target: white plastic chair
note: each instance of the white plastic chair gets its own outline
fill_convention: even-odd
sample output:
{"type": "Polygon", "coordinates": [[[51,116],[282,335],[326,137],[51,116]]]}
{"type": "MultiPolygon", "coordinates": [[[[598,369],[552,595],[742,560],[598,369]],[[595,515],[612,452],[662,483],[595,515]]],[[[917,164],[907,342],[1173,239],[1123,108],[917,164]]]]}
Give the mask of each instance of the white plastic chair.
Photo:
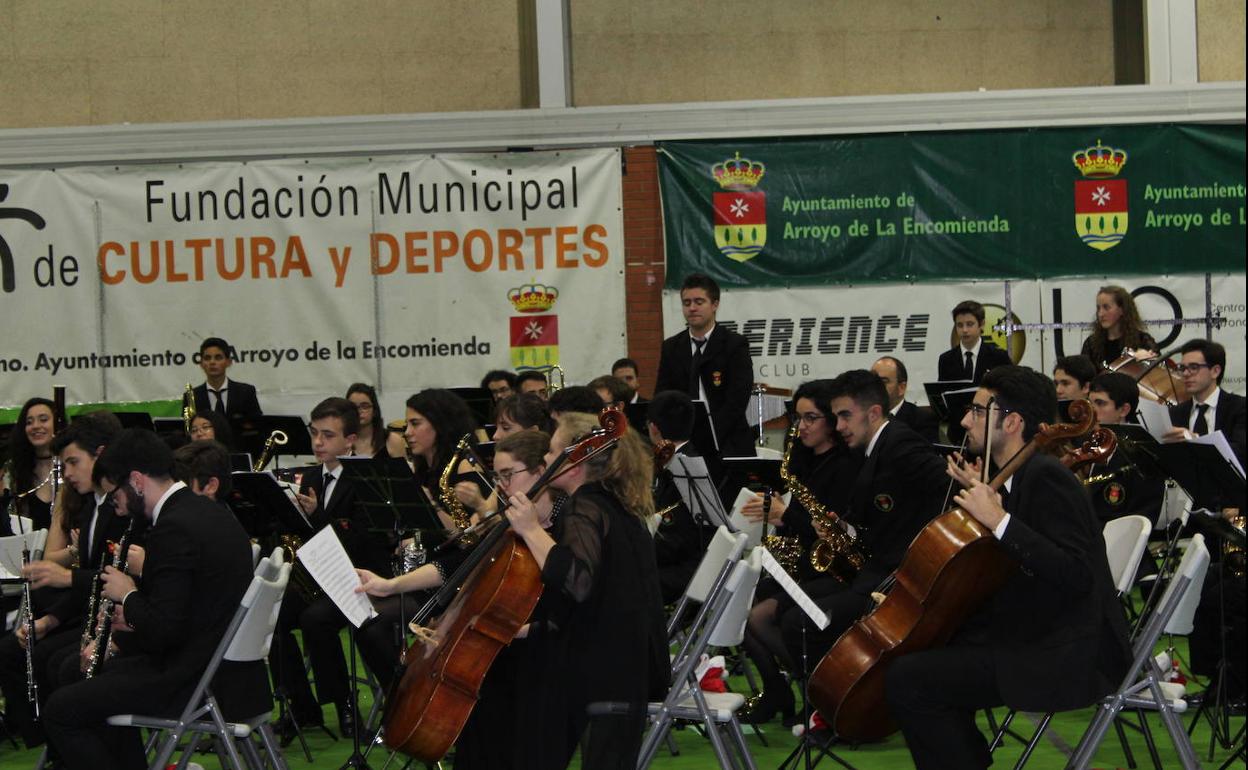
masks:
{"type": "Polygon", "coordinates": [[[735,561],[722,590],[712,596],[702,622],[690,628],[688,639],[674,663],[674,676],[666,698],[661,702],[648,704],[651,726],[644,739],[638,762],[638,770],[646,770],[675,720],[701,722],[722,768],[739,767],[756,770],[735,713],[744,705],[745,698],[737,693],[709,693],[702,690],[695,672],[703,653],[710,647],[736,646],[741,643],[761,568],[761,549],[755,548],[747,560],[735,561]],[[736,757],[726,746],[721,730],[727,733],[736,750],[736,757]]]}
{"type": "Polygon", "coordinates": [[[747,536],[743,533],[732,533],[722,524],[715,531],[697,568],[668,621],[667,634],[669,640],[675,640],[680,629],[683,617],[691,604],[698,603],[704,610],[710,596],[723,585],[732,564],[740,559],[746,548],[747,536]]]}
{"type": "Polygon", "coordinates": [[[1197,533],[1190,542],[1176,571],[1155,611],[1142,628],[1133,645],[1133,662],[1119,689],[1104,699],[1080,741],[1067,767],[1082,770],[1089,766],[1105,734],[1119,713],[1125,708],[1154,710],[1158,711],[1185,770],[1193,770],[1200,767],[1195,751],[1178,715],[1186,710],[1187,703],[1176,690],[1167,691],[1163,680],[1165,673],[1158,665],[1153,650],[1162,633],[1182,635],[1190,633],[1210,559],[1203,535],[1197,533]]]}
{"type": "Polygon", "coordinates": [[[289,580],[291,565],[285,563],[279,548],[272,555],[261,560],[236,613],[179,718],[171,719],[144,715],[126,714],[109,717],[108,724],[121,727],[135,727],[164,732],[150,766],[154,770],[165,770],[184,735],[192,736],[183,754],[184,759],[194,754],[202,734],[213,734],[226,756],[221,759],[236,770],[243,768],[237,749],[242,748],[249,766],[258,768],[264,765],[251,738],[253,732],[259,735],[268,758],[274,768],[286,770],[287,766],[269,723],[271,709],[243,722],[225,722],[211,688],[211,682],[223,660],[238,662],[262,661],[266,658],[276,624],[282,598],[289,580]]]}

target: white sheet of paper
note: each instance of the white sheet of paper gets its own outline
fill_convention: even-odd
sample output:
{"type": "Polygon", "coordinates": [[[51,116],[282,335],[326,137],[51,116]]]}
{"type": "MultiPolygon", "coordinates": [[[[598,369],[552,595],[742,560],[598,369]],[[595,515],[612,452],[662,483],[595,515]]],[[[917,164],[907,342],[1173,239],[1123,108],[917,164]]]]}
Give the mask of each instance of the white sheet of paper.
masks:
{"type": "Polygon", "coordinates": [[[1245,471],[1230,446],[1222,431],[1215,431],[1203,436],[1194,437],[1190,440],[1194,443],[1210,445],[1216,447],[1221,455],[1238,473],[1242,479],[1245,475],[1245,471]]]}
{"type": "Polygon", "coordinates": [[[10,578],[19,577],[22,564],[22,553],[25,548],[30,551],[32,561],[42,558],[48,534],[48,529],[41,529],[32,532],[0,538],[0,568],[3,572],[0,577],[10,578]]]}
{"type": "MultiPolygon", "coordinates": [[[[734,529],[747,535],[747,548],[759,546],[764,535],[773,533],[775,528],[769,525],[765,527],[763,522],[752,522],[743,515],[742,510],[745,504],[754,498],[756,494],[743,486],[733,503],[729,520],[731,525],[734,529]]],[[[779,497],[787,506],[791,498],[791,494],[785,493],[779,497]]]]}
{"type": "Polygon", "coordinates": [[[829,618],[798,585],[768,551],[764,548],[762,552],[762,566],[781,586],[794,601],[821,630],[826,628],[830,622],[829,618]]]}
{"type": "Polygon", "coordinates": [[[1151,435],[1159,441],[1163,441],[1163,437],[1173,426],[1168,407],[1150,399],[1140,398],[1137,411],[1141,423],[1151,435]]]}
{"type": "Polygon", "coordinates": [[[354,592],[360,581],[342,543],[331,526],[325,526],[296,552],[296,556],[305,566],[310,574],[350,622],[357,628],[370,618],[378,614],[366,594],[354,592]]]}

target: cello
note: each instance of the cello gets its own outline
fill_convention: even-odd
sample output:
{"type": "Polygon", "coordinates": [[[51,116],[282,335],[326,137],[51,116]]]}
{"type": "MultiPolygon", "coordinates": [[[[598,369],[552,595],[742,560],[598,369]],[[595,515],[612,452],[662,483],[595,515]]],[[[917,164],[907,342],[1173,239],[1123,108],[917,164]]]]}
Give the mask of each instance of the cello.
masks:
{"type": "MultiPolygon", "coordinates": [[[[482,681],[498,653],[511,642],[529,618],[542,592],[539,566],[522,539],[511,530],[508,519],[499,512],[486,521],[496,521],[467,560],[415,617],[418,625],[450,596],[454,597],[427,636],[419,635],[405,653],[405,668],[389,698],[383,719],[386,746],[431,764],[441,759],[455,742],[476,703],[482,681]]],[[[598,417],[601,427],[565,448],[527,494],[536,499],[559,474],[614,446],[627,429],[627,421],[620,409],[609,407],[598,417]]]]}
{"type": "MultiPolygon", "coordinates": [[[[853,742],[879,741],[898,730],[884,701],[884,673],[891,660],[911,652],[943,646],[973,612],[1004,584],[1017,566],[997,544],[992,532],[966,512],[954,506],[927,524],[916,536],[891,579],[891,588],[883,600],[866,615],[855,622],[837,641],[809,676],[808,698],[840,738],[853,742]]],[[[988,485],[997,491],[1039,449],[1089,433],[1095,425],[1095,414],[1089,402],[1080,399],[1069,406],[1073,424],[1041,425],[1039,433],[992,478],[988,485]]],[[[1096,442],[1084,462],[1109,456],[1112,431],[1096,432],[1096,442]]]]}

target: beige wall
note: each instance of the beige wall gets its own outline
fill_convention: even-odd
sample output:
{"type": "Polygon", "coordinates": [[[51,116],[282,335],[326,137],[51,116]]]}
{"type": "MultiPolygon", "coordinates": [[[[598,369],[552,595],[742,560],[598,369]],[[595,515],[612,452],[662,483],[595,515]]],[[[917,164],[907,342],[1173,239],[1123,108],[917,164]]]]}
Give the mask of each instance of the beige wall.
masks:
{"type": "Polygon", "coordinates": [[[19,127],[264,118],[516,108],[520,105],[518,0],[51,0],[0,0],[0,127],[19,127]]]}
{"type": "Polygon", "coordinates": [[[826,96],[1108,85],[1114,80],[1112,15],[1109,1],[1061,0],[635,0],[572,0],[574,95],[577,105],[826,96]]]}
{"type": "MultiPolygon", "coordinates": [[[[0,128],[401,113],[518,108],[532,100],[528,31],[530,0],[0,0],[0,128]]],[[[1111,0],[570,0],[574,104],[594,105],[1107,85],[1115,78],[1111,0]]],[[[1201,80],[1244,80],[1244,0],[1198,0],[1201,80]]]]}
{"type": "Polygon", "coordinates": [[[1245,0],[1197,0],[1198,78],[1203,82],[1245,80],[1245,0]]]}

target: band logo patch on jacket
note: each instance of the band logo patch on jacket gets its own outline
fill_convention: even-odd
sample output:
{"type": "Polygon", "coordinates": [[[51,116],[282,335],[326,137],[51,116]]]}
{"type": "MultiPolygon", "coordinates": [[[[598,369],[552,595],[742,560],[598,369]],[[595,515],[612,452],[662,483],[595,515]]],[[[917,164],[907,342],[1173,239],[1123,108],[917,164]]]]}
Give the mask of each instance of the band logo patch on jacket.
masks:
{"type": "Polygon", "coordinates": [[[884,493],[875,495],[874,500],[874,504],[877,510],[886,513],[890,512],[894,506],[894,501],[891,495],[884,493]]]}

